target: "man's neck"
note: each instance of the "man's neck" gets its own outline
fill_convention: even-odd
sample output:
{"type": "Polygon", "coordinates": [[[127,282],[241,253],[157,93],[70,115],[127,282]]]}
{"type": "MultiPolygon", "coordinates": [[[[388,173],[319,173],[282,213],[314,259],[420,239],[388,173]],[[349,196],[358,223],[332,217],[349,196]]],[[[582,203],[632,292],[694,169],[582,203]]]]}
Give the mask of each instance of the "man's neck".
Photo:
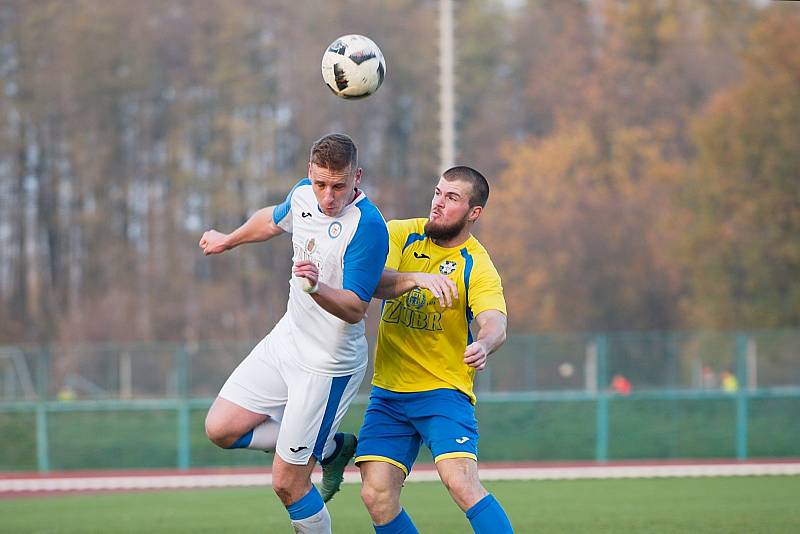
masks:
{"type": "Polygon", "coordinates": [[[463,231],[454,237],[448,240],[434,239],[430,239],[433,243],[442,248],[454,248],[459,246],[463,244],[471,237],[471,233],[469,229],[466,225],[463,231]]]}
{"type": "Polygon", "coordinates": [[[359,197],[360,193],[360,192],[358,188],[354,188],[351,194],[349,201],[344,205],[348,205],[352,203],[359,197]]]}

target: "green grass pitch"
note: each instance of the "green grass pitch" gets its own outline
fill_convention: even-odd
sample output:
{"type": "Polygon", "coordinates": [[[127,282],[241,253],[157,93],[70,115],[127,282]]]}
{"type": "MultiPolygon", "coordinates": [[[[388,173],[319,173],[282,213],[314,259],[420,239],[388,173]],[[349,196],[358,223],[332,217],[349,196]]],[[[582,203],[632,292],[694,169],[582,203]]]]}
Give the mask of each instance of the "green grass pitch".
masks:
{"type": "MultiPolygon", "coordinates": [[[[768,477],[553,481],[507,481],[486,483],[487,488],[497,495],[511,517],[517,533],[725,533],[800,533],[800,476],[768,477]]],[[[0,499],[0,533],[187,533],[210,532],[265,533],[292,533],[286,512],[269,488],[168,491],[0,499]]],[[[439,483],[409,483],[403,491],[403,503],[422,533],[463,533],[471,531],[465,518],[439,483]]],[[[358,495],[359,486],[348,483],[329,505],[333,520],[333,533],[351,534],[372,533],[371,523],[358,495]]]]}

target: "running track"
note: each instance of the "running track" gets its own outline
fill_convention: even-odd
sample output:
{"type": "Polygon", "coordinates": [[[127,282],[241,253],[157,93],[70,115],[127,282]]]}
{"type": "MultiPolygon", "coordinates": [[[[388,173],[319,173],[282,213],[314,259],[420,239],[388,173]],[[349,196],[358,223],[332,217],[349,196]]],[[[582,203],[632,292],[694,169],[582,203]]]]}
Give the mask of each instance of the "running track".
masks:
{"type": "MultiPolygon", "coordinates": [[[[0,473],[0,498],[92,492],[266,486],[272,483],[269,469],[222,469],[126,471],[86,471],[54,472],[45,474],[31,473],[0,473]]],[[[771,460],[758,461],[668,461],[616,462],[601,464],[591,462],[577,463],[482,463],[480,468],[481,480],[554,480],[632,478],[698,477],[780,475],[800,475],[800,459],[771,460]]],[[[437,476],[433,465],[420,465],[415,468],[409,478],[409,482],[435,480],[437,476]]],[[[349,466],[345,474],[345,483],[358,483],[360,479],[357,469],[349,466]]],[[[315,482],[319,480],[320,472],[317,468],[313,478],[315,482]]]]}

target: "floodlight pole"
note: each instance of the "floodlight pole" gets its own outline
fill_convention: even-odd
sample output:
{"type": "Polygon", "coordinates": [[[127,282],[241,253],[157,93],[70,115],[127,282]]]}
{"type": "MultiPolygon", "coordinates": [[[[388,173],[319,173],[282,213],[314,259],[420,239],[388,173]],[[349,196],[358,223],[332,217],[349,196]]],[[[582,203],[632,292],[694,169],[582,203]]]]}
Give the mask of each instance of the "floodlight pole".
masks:
{"type": "Polygon", "coordinates": [[[454,105],[454,62],[453,13],[452,0],[440,0],[440,15],[439,19],[440,39],[440,148],[440,171],[443,172],[454,165],[455,155],[455,131],[454,124],[455,120],[454,105]]]}

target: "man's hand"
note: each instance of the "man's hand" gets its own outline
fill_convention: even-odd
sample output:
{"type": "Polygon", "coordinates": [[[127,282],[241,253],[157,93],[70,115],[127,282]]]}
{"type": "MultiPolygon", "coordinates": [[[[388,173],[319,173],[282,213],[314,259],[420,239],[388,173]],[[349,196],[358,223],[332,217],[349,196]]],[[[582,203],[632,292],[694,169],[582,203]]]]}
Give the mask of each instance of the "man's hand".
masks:
{"type": "Polygon", "coordinates": [[[467,346],[464,355],[464,363],[471,367],[475,368],[477,370],[483,370],[486,365],[489,353],[486,348],[480,340],[478,340],[467,346]]]}
{"type": "Polygon", "coordinates": [[[304,289],[306,292],[313,293],[315,288],[318,288],[319,276],[319,271],[314,262],[307,260],[301,260],[294,264],[292,269],[293,275],[304,279],[304,289]]]}
{"type": "Polygon", "coordinates": [[[228,234],[224,234],[213,229],[205,232],[200,240],[199,245],[205,255],[218,254],[226,251],[231,247],[227,244],[228,234]]]}
{"type": "Polygon", "coordinates": [[[480,329],[476,341],[466,347],[463,360],[465,364],[478,370],[483,370],[487,363],[488,356],[494,352],[505,342],[506,336],[507,318],[503,312],[491,309],[480,313],[475,317],[480,329]]]}
{"type": "Polygon", "coordinates": [[[440,274],[422,273],[414,273],[414,282],[417,287],[429,290],[432,294],[439,302],[440,306],[445,307],[450,307],[453,301],[458,299],[458,292],[457,285],[447,276],[440,274]]]}
{"type": "Polygon", "coordinates": [[[292,269],[293,275],[303,280],[303,288],[319,306],[329,313],[350,324],[356,324],[364,318],[369,302],[361,299],[354,291],[347,289],[337,289],[319,281],[320,272],[316,264],[308,260],[302,260],[295,263],[292,269]]]}

